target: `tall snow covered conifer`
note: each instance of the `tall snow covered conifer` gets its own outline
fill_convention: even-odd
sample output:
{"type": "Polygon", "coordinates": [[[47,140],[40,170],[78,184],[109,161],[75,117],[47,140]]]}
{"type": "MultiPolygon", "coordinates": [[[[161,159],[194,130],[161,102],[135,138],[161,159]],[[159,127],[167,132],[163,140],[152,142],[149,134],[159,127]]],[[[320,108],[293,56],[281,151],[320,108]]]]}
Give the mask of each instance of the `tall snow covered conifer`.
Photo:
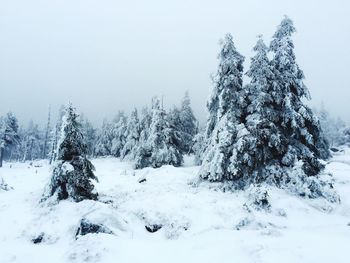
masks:
{"type": "Polygon", "coordinates": [[[245,178],[245,183],[262,180],[265,175],[264,168],[276,160],[274,159],[279,157],[274,154],[278,149],[280,142],[279,130],[274,123],[279,120],[276,118],[277,114],[276,109],[273,103],[273,99],[271,90],[273,82],[274,75],[267,55],[268,49],[264,43],[260,35],[253,49],[256,53],[251,60],[250,67],[246,74],[250,77],[250,83],[244,87],[245,92],[244,96],[245,100],[244,118],[243,120],[245,128],[243,134],[238,138],[234,154],[231,160],[234,164],[236,172],[238,178],[245,178]]]}
{"type": "Polygon", "coordinates": [[[136,152],[136,151],[140,136],[140,124],[138,116],[138,112],[136,108],[131,112],[131,113],[128,119],[126,130],[126,137],[124,146],[121,153],[121,157],[124,158],[134,159],[136,152]]]}
{"type": "Polygon", "coordinates": [[[39,130],[38,125],[33,123],[31,120],[28,126],[28,127],[23,135],[22,139],[23,147],[23,156],[22,161],[33,160],[38,159],[42,157],[43,139],[39,130]]]}
{"type": "Polygon", "coordinates": [[[317,118],[312,111],[302,100],[303,98],[310,99],[309,92],[303,81],[304,75],[296,62],[296,58],[294,52],[294,45],[291,36],[296,30],[291,19],[285,16],[274,35],[270,45],[270,49],[273,53],[271,64],[273,68],[274,78],[273,88],[271,92],[278,114],[276,122],[279,126],[280,134],[280,148],[277,154],[280,156],[282,166],[293,167],[296,161],[303,161],[303,171],[308,175],[316,175],[323,167],[318,158],[325,158],[329,157],[327,144],[317,118]]]}
{"type": "Polygon", "coordinates": [[[97,193],[93,192],[94,187],[90,180],[93,179],[97,181],[97,177],[93,174],[94,167],[90,161],[86,158],[87,148],[81,128],[81,124],[77,120],[78,116],[73,108],[70,104],[66,109],[66,113],[64,117],[61,132],[61,136],[58,145],[57,156],[48,190],[45,197],[55,196],[59,200],[70,198],[77,202],[87,199],[97,200],[97,193]]]}
{"type": "Polygon", "coordinates": [[[19,128],[17,119],[10,111],[5,117],[1,117],[0,120],[0,167],[2,167],[3,160],[5,152],[5,150],[11,150],[11,146],[12,148],[18,141],[19,140],[18,131],[19,128]]]}
{"type": "Polygon", "coordinates": [[[198,133],[197,126],[197,121],[193,113],[191,106],[191,102],[188,91],[186,92],[181,104],[179,119],[180,120],[179,125],[180,130],[181,134],[181,139],[182,143],[181,148],[183,152],[184,153],[188,153],[192,151],[193,142],[194,136],[198,133]]]}
{"type": "Polygon", "coordinates": [[[108,156],[112,154],[112,150],[113,130],[112,124],[111,124],[106,120],[104,120],[101,128],[99,131],[94,148],[94,155],[97,156],[108,156]]]}
{"type": "Polygon", "coordinates": [[[206,145],[201,168],[199,173],[202,178],[212,181],[220,181],[226,179],[231,180],[238,176],[233,162],[230,160],[233,156],[235,150],[234,147],[238,137],[244,133],[244,125],[241,124],[244,111],[244,92],[242,86],[243,82],[242,79],[244,58],[236,49],[231,35],[227,34],[222,42],[222,48],[218,56],[219,62],[218,70],[214,80],[214,88],[211,96],[207,104],[209,115],[205,135],[206,145]]]}
{"type": "Polygon", "coordinates": [[[123,111],[120,111],[116,117],[114,121],[113,134],[112,146],[111,151],[112,155],[116,157],[120,157],[124,146],[126,141],[126,136],[127,136],[126,132],[127,124],[127,119],[123,111]]]}

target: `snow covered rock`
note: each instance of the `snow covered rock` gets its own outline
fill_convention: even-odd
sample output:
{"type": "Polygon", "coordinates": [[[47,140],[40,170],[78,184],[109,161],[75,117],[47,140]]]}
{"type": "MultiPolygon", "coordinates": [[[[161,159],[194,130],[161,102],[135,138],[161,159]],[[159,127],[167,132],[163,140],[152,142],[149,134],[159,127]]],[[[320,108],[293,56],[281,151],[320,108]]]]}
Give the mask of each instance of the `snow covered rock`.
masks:
{"type": "Polygon", "coordinates": [[[76,233],[76,237],[80,235],[84,235],[93,233],[97,234],[98,233],[113,234],[113,232],[102,224],[98,224],[91,222],[85,218],[84,218],[80,221],[80,225],[76,233]]]}

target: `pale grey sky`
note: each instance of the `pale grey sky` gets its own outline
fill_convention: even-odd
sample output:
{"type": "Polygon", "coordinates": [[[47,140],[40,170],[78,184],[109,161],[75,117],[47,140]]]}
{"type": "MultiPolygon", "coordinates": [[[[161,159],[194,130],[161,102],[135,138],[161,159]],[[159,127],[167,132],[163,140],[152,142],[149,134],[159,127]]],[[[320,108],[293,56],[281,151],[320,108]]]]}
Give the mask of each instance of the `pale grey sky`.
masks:
{"type": "Polygon", "coordinates": [[[196,115],[202,119],[206,117],[205,103],[212,86],[210,74],[216,71],[219,39],[227,32],[232,33],[237,48],[246,58],[247,66],[258,34],[263,34],[267,44],[284,14],[293,19],[298,32],[294,36],[297,59],[306,76],[306,82],[313,98],[312,105],[319,105],[322,100],[332,113],[339,115],[346,120],[350,121],[350,86],[348,82],[350,54],[349,48],[350,36],[350,1],[344,0],[296,0],[292,1],[270,0],[217,0],[213,1],[187,0],[166,1],[162,0],[134,1],[88,0],[0,0],[0,115],[11,110],[25,123],[31,118],[38,122],[45,121],[49,103],[55,111],[60,104],[70,101],[91,120],[98,123],[105,117],[111,118],[119,109],[130,110],[134,105],[139,107],[150,102],[152,95],[163,94],[166,105],[171,105],[179,102],[185,91],[189,90],[196,115]]]}

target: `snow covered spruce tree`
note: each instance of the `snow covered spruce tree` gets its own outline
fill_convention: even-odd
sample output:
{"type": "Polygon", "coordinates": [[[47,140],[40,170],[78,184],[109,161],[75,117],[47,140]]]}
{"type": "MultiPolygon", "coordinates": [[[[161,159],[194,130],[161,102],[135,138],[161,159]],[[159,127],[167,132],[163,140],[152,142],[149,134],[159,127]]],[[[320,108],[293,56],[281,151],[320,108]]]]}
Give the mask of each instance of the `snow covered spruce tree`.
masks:
{"type": "Polygon", "coordinates": [[[98,133],[96,141],[94,148],[94,155],[97,156],[108,156],[112,154],[112,150],[113,130],[112,124],[110,123],[106,120],[104,120],[101,128],[98,133]]]}
{"type": "Polygon", "coordinates": [[[291,19],[285,16],[274,35],[270,45],[270,49],[273,53],[273,57],[271,63],[274,76],[274,80],[271,92],[276,109],[276,113],[275,124],[278,125],[279,133],[279,145],[278,150],[275,154],[275,158],[281,161],[282,166],[292,167],[298,160],[303,162],[302,168],[306,175],[315,175],[319,173],[323,167],[318,158],[329,158],[329,153],[328,146],[317,118],[312,111],[301,99],[310,99],[309,92],[303,81],[304,75],[296,62],[296,58],[294,52],[294,45],[291,36],[296,30],[291,19]]]}
{"type": "Polygon", "coordinates": [[[152,102],[152,120],[148,137],[146,142],[139,147],[135,157],[135,168],[140,169],[146,167],[152,167],[157,168],[163,165],[167,165],[180,166],[183,161],[183,157],[179,149],[179,145],[177,145],[177,141],[179,141],[178,132],[174,129],[170,125],[166,117],[166,114],[163,108],[161,108],[160,102],[159,98],[155,97],[152,102]]]}
{"type": "Polygon", "coordinates": [[[21,140],[22,142],[23,150],[22,155],[23,153],[22,161],[33,160],[38,159],[42,157],[42,151],[44,139],[42,135],[39,130],[38,125],[33,123],[31,120],[28,127],[22,136],[21,140]]]}
{"type": "Polygon", "coordinates": [[[7,113],[5,117],[1,117],[0,120],[0,167],[2,167],[4,157],[5,153],[5,150],[10,151],[6,154],[11,157],[11,153],[12,147],[16,145],[19,139],[18,132],[19,127],[18,126],[18,122],[16,117],[10,112],[8,113],[7,113]]]}
{"type": "Polygon", "coordinates": [[[67,199],[70,198],[77,202],[87,199],[97,200],[97,193],[94,192],[94,187],[90,180],[93,179],[97,181],[97,177],[93,174],[94,167],[90,161],[86,158],[87,148],[81,128],[81,125],[78,121],[78,116],[71,104],[66,108],[66,113],[63,120],[60,139],[58,143],[57,159],[54,165],[52,176],[45,197],[46,198],[53,196],[59,200],[67,199]]]}
{"type": "Polygon", "coordinates": [[[187,91],[181,103],[181,106],[179,116],[179,127],[181,134],[181,150],[185,153],[190,153],[192,150],[194,136],[198,133],[197,126],[197,121],[193,113],[191,106],[191,102],[188,91],[187,91]]]}
{"type": "Polygon", "coordinates": [[[124,146],[126,141],[126,136],[127,136],[126,132],[127,128],[127,119],[124,112],[120,111],[114,120],[114,125],[112,130],[113,136],[111,151],[112,155],[116,157],[120,157],[124,146]]]}
{"type": "Polygon", "coordinates": [[[242,123],[244,104],[244,93],[242,85],[243,64],[244,58],[236,49],[231,35],[227,34],[222,42],[222,48],[218,56],[219,62],[218,70],[214,79],[214,88],[207,104],[209,115],[205,135],[205,150],[202,157],[202,165],[199,173],[202,178],[212,181],[221,181],[225,179],[232,180],[238,176],[235,165],[231,159],[234,156],[235,144],[237,136],[241,135],[244,128],[242,123]]]}
{"type": "Polygon", "coordinates": [[[231,166],[231,171],[236,179],[243,178],[245,184],[261,178],[264,173],[264,166],[275,160],[274,148],[279,147],[278,134],[278,130],[274,123],[275,122],[276,110],[273,108],[271,90],[273,75],[267,54],[268,50],[260,35],[259,38],[253,49],[256,53],[251,60],[250,68],[247,73],[251,80],[249,84],[245,86],[243,95],[244,99],[244,107],[241,111],[241,124],[237,125],[241,129],[234,138],[232,154],[230,158],[231,166]]]}
{"type": "Polygon", "coordinates": [[[124,158],[134,159],[136,153],[137,145],[139,141],[140,135],[140,124],[138,116],[138,112],[136,108],[131,112],[131,113],[128,119],[128,121],[126,129],[126,134],[125,143],[123,148],[121,152],[121,157],[124,158]]]}
{"type": "Polygon", "coordinates": [[[89,156],[93,156],[94,154],[94,148],[96,143],[97,137],[97,132],[96,130],[90,121],[85,117],[81,115],[80,120],[85,141],[87,148],[87,155],[89,156]]]}

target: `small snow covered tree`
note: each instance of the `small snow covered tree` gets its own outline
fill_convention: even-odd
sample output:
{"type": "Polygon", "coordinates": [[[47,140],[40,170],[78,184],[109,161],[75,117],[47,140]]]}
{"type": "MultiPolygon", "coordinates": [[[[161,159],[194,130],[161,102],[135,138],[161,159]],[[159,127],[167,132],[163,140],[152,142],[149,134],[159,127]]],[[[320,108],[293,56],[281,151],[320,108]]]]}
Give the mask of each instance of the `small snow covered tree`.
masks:
{"type": "Polygon", "coordinates": [[[322,103],[320,108],[314,110],[316,115],[318,116],[322,129],[326,138],[329,143],[330,147],[338,146],[341,145],[344,138],[344,130],[346,126],[344,122],[339,118],[334,118],[326,109],[323,103],[322,103]]]}
{"type": "Polygon", "coordinates": [[[236,176],[236,171],[233,166],[233,164],[230,160],[234,152],[234,146],[237,136],[244,127],[240,126],[243,115],[244,99],[244,92],[242,86],[242,79],[244,58],[236,49],[231,35],[227,34],[225,38],[222,42],[222,48],[218,56],[219,62],[218,70],[214,80],[214,88],[211,96],[207,104],[209,115],[205,136],[205,150],[202,157],[203,159],[201,168],[199,173],[202,178],[212,181],[220,181],[226,179],[233,180],[236,176]]]}
{"type": "Polygon", "coordinates": [[[184,97],[181,103],[181,106],[179,116],[179,130],[181,133],[181,150],[185,153],[190,153],[192,150],[194,136],[198,133],[197,126],[197,121],[192,111],[190,98],[188,92],[186,92],[184,97]]]}
{"type": "Polygon", "coordinates": [[[104,120],[101,128],[99,131],[94,148],[94,155],[97,156],[108,156],[112,154],[111,152],[112,146],[113,135],[112,124],[111,124],[105,120],[104,120]]]}
{"type": "Polygon", "coordinates": [[[0,118],[0,167],[2,167],[2,164],[4,156],[5,150],[11,150],[11,147],[15,145],[18,141],[19,140],[18,131],[18,122],[16,117],[10,112],[4,117],[0,118]]]}
{"type": "Polygon", "coordinates": [[[179,138],[178,139],[178,134],[170,125],[166,117],[165,111],[161,107],[159,98],[154,98],[152,102],[152,120],[149,135],[146,142],[139,147],[135,157],[135,168],[139,169],[150,166],[156,168],[166,165],[180,166],[183,161],[183,157],[176,142],[179,138]]]}
{"type": "Polygon", "coordinates": [[[26,161],[30,160],[30,161],[41,158],[42,156],[42,142],[43,142],[41,134],[39,130],[38,125],[34,124],[33,121],[30,121],[29,125],[24,134],[22,139],[24,152],[23,153],[23,157],[22,161],[26,161]]]}
{"type": "Polygon", "coordinates": [[[131,112],[131,114],[128,120],[126,130],[126,137],[124,146],[121,153],[121,157],[124,158],[134,159],[136,153],[137,145],[139,141],[140,135],[140,124],[138,116],[138,112],[136,108],[131,112]]]}
{"type": "Polygon", "coordinates": [[[77,120],[78,116],[73,108],[70,104],[66,109],[66,113],[64,117],[61,132],[61,136],[58,145],[57,156],[48,190],[47,197],[54,196],[59,200],[70,198],[77,202],[87,199],[97,200],[97,193],[93,193],[94,187],[90,180],[93,179],[97,181],[97,177],[93,174],[94,167],[90,161],[86,158],[87,148],[81,128],[81,124],[77,120]]]}
{"type": "Polygon", "coordinates": [[[126,141],[126,136],[127,136],[126,132],[127,128],[127,119],[124,113],[125,112],[120,111],[117,116],[114,120],[113,131],[112,129],[113,135],[113,137],[111,151],[112,155],[116,157],[121,157],[121,154],[126,141]]]}
{"type": "Polygon", "coordinates": [[[82,129],[85,140],[87,147],[87,155],[89,156],[93,156],[94,154],[94,149],[96,141],[96,130],[93,126],[91,122],[85,117],[81,115],[80,122],[82,126],[82,129]]]}
{"type": "Polygon", "coordinates": [[[202,163],[202,156],[205,148],[204,141],[204,135],[203,131],[198,133],[194,136],[192,149],[194,153],[195,158],[194,159],[194,163],[197,165],[201,165],[202,163]]]}
{"type": "Polygon", "coordinates": [[[317,118],[312,111],[302,100],[303,98],[310,99],[309,92],[303,81],[304,75],[296,62],[294,51],[294,45],[291,36],[296,30],[291,19],[285,16],[274,35],[270,45],[270,49],[273,53],[271,64],[273,68],[274,78],[273,89],[270,91],[277,109],[276,123],[279,125],[280,144],[278,152],[276,154],[278,158],[283,166],[292,167],[296,161],[303,161],[303,171],[308,175],[317,175],[323,167],[318,158],[327,158],[328,147],[317,118]]]}

